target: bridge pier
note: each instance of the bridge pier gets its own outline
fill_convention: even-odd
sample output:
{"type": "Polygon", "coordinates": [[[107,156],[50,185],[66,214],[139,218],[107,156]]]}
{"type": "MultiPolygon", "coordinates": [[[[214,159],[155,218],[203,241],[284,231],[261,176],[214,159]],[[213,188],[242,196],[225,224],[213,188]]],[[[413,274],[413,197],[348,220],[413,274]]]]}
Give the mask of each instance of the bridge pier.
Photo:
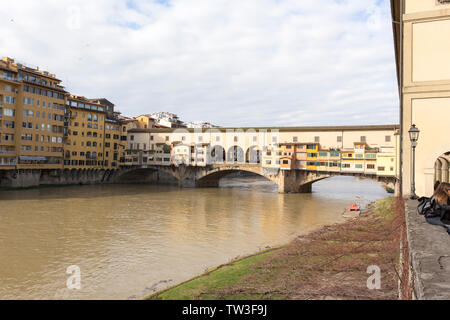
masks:
{"type": "Polygon", "coordinates": [[[278,193],[312,193],[312,178],[314,181],[314,177],[310,177],[310,175],[308,172],[296,170],[280,170],[278,174],[275,178],[270,180],[274,181],[278,186],[278,193]]]}

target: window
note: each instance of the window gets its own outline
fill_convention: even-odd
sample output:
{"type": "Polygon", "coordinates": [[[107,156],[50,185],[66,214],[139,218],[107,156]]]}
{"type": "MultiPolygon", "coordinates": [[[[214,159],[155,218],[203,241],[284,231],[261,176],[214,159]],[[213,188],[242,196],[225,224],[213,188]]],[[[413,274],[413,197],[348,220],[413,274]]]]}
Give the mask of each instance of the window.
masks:
{"type": "Polygon", "coordinates": [[[385,167],[378,167],[378,171],[385,171],[385,167]]]}
{"type": "Polygon", "coordinates": [[[5,141],[14,141],[14,135],[12,134],[3,134],[2,136],[2,140],[5,141]]]}
{"type": "Polygon", "coordinates": [[[293,142],[298,142],[298,137],[293,137],[293,142]]]}
{"type": "Polygon", "coordinates": [[[385,135],[385,142],[391,142],[391,136],[387,135],[386,137],[385,135]]]}
{"type": "Polygon", "coordinates": [[[3,123],[5,128],[9,129],[13,129],[15,124],[14,121],[9,121],[5,120],[3,123]]]}
{"type": "Polygon", "coordinates": [[[337,142],[342,142],[342,136],[337,136],[337,142]]]}
{"type": "Polygon", "coordinates": [[[320,141],[320,137],[319,136],[315,136],[314,141],[315,143],[319,143],[320,141]]]}
{"type": "Polygon", "coordinates": [[[360,139],[361,142],[366,142],[366,136],[361,136],[360,139]]]}
{"type": "Polygon", "coordinates": [[[3,111],[3,115],[6,116],[14,117],[15,115],[15,110],[13,109],[8,108],[4,108],[3,111]]]}
{"type": "Polygon", "coordinates": [[[5,98],[5,103],[8,104],[15,104],[16,102],[16,98],[14,97],[7,96],[3,97],[5,98]]]}
{"type": "Polygon", "coordinates": [[[31,134],[22,134],[21,137],[22,140],[27,141],[32,141],[33,139],[33,135],[31,134]]]}
{"type": "Polygon", "coordinates": [[[23,116],[28,117],[32,117],[34,116],[34,112],[32,110],[24,109],[23,112],[23,116]]]}
{"type": "Polygon", "coordinates": [[[367,169],[375,169],[375,165],[373,164],[368,164],[367,167],[367,169]]]}
{"type": "Polygon", "coordinates": [[[24,104],[29,105],[34,105],[34,99],[32,98],[24,97],[23,102],[24,104]]]}

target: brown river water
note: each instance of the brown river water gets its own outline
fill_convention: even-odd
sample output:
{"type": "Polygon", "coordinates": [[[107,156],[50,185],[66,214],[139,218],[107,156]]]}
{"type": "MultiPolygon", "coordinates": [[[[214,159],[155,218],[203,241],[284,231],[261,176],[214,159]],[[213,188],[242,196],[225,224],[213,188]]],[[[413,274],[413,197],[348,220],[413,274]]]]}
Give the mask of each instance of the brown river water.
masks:
{"type": "Polygon", "coordinates": [[[0,192],[0,299],[138,299],[202,273],[208,268],[225,263],[236,257],[251,254],[267,247],[286,243],[297,235],[311,231],[325,225],[343,221],[342,212],[354,201],[363,206],[377,199],[389,196],[379,184],[373,181],[348,177],[335,177],[315,183],[311,194],[278,194],[275,186],[271,182],[254,177],[223,178],[220,188],[180,189],[176,187],[145,185],[71,186],[0,192]],[[81,289],[67,289],[66,282],[70,276],[65,270],[72,265],[78,266],[81,273],[81,289]]]}

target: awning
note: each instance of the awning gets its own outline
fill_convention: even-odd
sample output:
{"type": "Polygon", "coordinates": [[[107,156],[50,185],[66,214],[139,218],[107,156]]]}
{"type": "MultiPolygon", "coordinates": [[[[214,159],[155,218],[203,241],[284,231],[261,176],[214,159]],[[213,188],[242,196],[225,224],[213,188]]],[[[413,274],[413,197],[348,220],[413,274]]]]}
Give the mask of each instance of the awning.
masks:
{"type": "Polygon", "coordinates": [[[19,156],[19,160],[30,161],[46,161],[47,159],[46,157],[38,156],[19,156]]]}

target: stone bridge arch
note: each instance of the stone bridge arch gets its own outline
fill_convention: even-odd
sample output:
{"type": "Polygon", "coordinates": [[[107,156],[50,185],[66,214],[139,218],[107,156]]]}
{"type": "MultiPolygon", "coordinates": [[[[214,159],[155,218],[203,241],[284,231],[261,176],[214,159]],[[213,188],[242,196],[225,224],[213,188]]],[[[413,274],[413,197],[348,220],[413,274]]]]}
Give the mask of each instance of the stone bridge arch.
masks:
{"type": "Polygon", "coordinates": [[[195,181],[195,185],[199,187],[218,187],[220,179],[229,174],[235,172],[250,172],[258,175],[276,184],[278,188],[279,193],[304,193],[311,192],[313,183],[329,177],[329,175],[318,172],[303,171],[295,170],[286,170],[267,168],[263,168],[258,165],[248,165],[239,165],[219,166],[209,169],[207,168],[197,175],[195,181]]]}

